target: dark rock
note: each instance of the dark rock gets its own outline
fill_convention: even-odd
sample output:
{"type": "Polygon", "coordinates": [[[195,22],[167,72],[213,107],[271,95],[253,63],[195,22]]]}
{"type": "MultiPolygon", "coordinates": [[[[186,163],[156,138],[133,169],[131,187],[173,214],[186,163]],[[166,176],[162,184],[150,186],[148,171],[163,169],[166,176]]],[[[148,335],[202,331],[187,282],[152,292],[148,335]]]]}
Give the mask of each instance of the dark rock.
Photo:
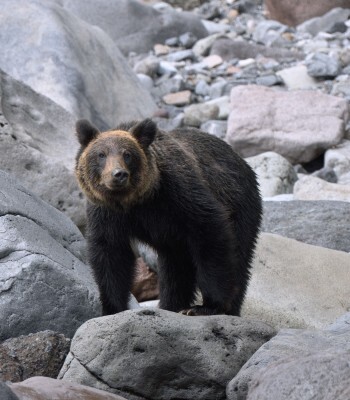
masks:
{"type": "Polygon", "coordinates": [[[336,183],[338,182],[338,178],[337,175],[333,169],[329,167],[326,167],[314,172],[312,175],[331,183],[336,183]]]}
{"type": "Polygon", "coordinates": [[[292,238],[305,243],[341,251],[350,252],[350,203],[337,201],[308,201],[268,202],[264,202],[264,210],[262,227],[262,231],[278,234],[287,237],[292,238]]]}
{"type": "Polygon", "coordinates": [[[82,19],[90,24],[95,25],[106,31],[115,42],[120,50],[126,55],[132,51],[138,53],[147,53],[156,43],[164,43],[166,39],[176,37],[189,31],[199,39],[209,35],[199,18],[192,13],[171,11],[162,13],[149,6],[145,5],[138,1],[134,0],[118,0],[117,2],[109,0],[100,0],[98,3],[93,0],[57,0],[64,4],[65,8],[82,19]]]}
{"type": "Polygon", "coordinates": [[[331,34],[339,32],[340,33],[344,33],[346,32],[348,28],[346,24],[343,22],[336,22],[332,27],[327,30],[328,31],[326,32],[331,34]]]}
{"type": "Polygon", "coordinates": [[[37,375],[56,378],[69,351],[70,344],[70,340],[64,337],[64,335],[49,331],[45,331],[25,336],[20,336],[16,338],[9,339],[0,344],[0,363],[1,367],[0,374],[0,380],[15,382],[21,381],[37,375]]]}
{"type": "Polygon", "coordinates": [[[274,334],[274,330],[264,323],[231,316],[190,317],[158,309],[144,309],[136,312],[128,311],[107,317],[90,320],[78,330],[71,346],[71,351],[60,373],[60,379],[67,380],[83,381],[90,386],[102,388],[109,392],[119,394],[129,399],[199,399],[208,400],[225,398],[225,385],[239,370],[244,362],[267,340],[274,334]]]}

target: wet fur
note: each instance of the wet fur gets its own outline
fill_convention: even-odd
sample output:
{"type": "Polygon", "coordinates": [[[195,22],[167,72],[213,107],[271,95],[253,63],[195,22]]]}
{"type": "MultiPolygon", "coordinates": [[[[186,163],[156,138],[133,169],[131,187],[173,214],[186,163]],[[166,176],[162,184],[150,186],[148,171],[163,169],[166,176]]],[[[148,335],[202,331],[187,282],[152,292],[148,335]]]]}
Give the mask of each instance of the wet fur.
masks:
{"type": "MultiPolygon", "coordinates": [[[[86,172],[88,155],[93,149],[99,135],[93,138],[88,145],[83,145],[77,157],[76,175],[89,200],[87,208],[89,259],[99,288],[104,315],[126,310],[134,272],[135,256],[130,243],[135,239],[148,244],[157,251],[159,258],[160,307],[172,311],[182,311],[189,315],[230,314],[239,316],[250,275],[250,269],[261,219],[261,201],[254,172],[226,143],[214,137],[195,129],[180,129],[166,133],[157,130],[154,140],[148,143],[146,134],[142,134],[142,122],[137,139],[132,132],[136,123],[132,122],[104,135],[120,135],[120,140],[130,140],[130,147],[135,145],[143,162],[139,165],[141,176],[134,191],[126,196],[117,196],[95,190],[95,181],[90,181],[86,172]],[[193,306],[196,288],[202,290],[203,306],[193,306]]],[[[145,120],[145,131],[152,129],[152,124],[145,120]]],[[[86,127],[79,132],[84,137],[83,132],[86,127]]]]}

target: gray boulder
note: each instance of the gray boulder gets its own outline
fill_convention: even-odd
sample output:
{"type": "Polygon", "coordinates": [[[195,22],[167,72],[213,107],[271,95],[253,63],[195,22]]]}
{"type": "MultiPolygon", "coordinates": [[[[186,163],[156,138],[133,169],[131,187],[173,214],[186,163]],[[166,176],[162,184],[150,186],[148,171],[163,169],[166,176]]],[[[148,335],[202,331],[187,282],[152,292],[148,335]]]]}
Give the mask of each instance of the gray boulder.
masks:
{"type": "Polygon", "coordinates": [[[41,198],[70,217],[78,227],[85,226],[85,203],[73,173],[74,159],[78,149],[78,142],[74,134],[74,117],[47,97],[39,94],[26,85],[14,79],[0,70],[0,148],[1,152],[0,169],[10,173],[18,179],[26,187],[30,187],[33,192],[41,198]]]}
{"type": "Polygon", "coordinates": [[[0,382],[0,398],[3,400],[19,400],[18,398],[6,384],[2,382],[0,382]]]}
{"type": "Polygon", "coordinates": [[[119,49],[126,55],[132,51],[138,53],[146,53],[153,48],[154,44],[160,43],[164,43],[166,39],[179,36],[185,33],[190,32],[198,39],[205,37],[209,34],[198,17],[193,14],[185,12],[169,11],[162,13],[153,8],[135,0],[119,0],[116,2],[112,0],[100,0],[97,2],[93,0],[56,0],[60,3],[69,11],[90,24],[96,25],[105,30],[118,46],[119,49]]]}
{"type": "Polygon", "coordinates": [[[259,349],[227,386],[227,400],[236,400],[295,399],[311,400],[316,398],[329,400],[334,399],[345,400],[349,398],[349,387],[350,335],[349,314],[335,325],[324,331],[310,330],[284,329],[259,349]]]}
{"type": "Polygon", "coordinates": [[[44,0],[3,0],[1,4],[0,22],[1,28],[0,44],[3,55],[0,60],[0,66],[4,71],[27,84],[40,93],[50,98],[78,118],[86,118],[91,120],[101,129],[113,127],[122,120],[140,118],[152,115],[156,107],[150,95],[143,87],[110,37],[98,27],[89,25],[53,2],[44,0]]]}
{"type": "Polygon", "coordinates": [[[89,268],[82,262],[84,251],[84,241],[78,229],[67,217],[32,194],[6,173],[0,171],[0,256],[1,260],[0,279],[0,340],[49,329],[63,333],[68,337],[72,337],[75,331],[83,322],[100,314],[100,307],[97,288],[89,268]]]}
{"type": "Polygon", "coordinates": [[[243,363],[265,342],[274,334],[273,329],[262,322],[227,316],[190,317],[162,310],[143,309],[139,311],[128,311],[111,316],[90,320],[80,327],[72,342],[71,350],[60,373],[59,378],[73,382],[84,384],[123,396],[130,400],[141,399],[224,399],[226,386],[231,377],[238,373],[243,363]]]}
{"type": "Polygon", "coordinates": [[[328,201],[296,201],[265,201],[262,226],[262,231],[276,234],[291,238],[309,244],[341,251],[350,252],[350,205],[348,202],[328,201]]]}

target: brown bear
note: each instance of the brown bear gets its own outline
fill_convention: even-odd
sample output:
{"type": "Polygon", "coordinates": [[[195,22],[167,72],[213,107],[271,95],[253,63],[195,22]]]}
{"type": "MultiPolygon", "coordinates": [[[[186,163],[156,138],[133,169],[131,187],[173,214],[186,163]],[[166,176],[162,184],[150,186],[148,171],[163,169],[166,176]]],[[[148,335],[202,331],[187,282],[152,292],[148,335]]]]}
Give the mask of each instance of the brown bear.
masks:
{"type": "Polygon", "coordinates": [[[104,316],[126,310],[134,273],[135,257],[132,247],[134,240],[146,243],[158,253],[159,263],[160,308],[189,315],[207,315],[220,314],[239,315],[250,275],[250,270],[261,219],[262,205],[255,174],[246,162],[233,151],[224,141],[194,128],[177,129],[169,133],[161,131],[151,119],[123,124],[115,129],[101,133],[86,120],[78,121],[76,127],[78,139],[81,145],[76,162],[76,176],[88,200],[87,209],[87,236],[89,261],[99,288],[104,316]],[[194,305],[197,288],[202,293],[203,305],[194,305]]]}

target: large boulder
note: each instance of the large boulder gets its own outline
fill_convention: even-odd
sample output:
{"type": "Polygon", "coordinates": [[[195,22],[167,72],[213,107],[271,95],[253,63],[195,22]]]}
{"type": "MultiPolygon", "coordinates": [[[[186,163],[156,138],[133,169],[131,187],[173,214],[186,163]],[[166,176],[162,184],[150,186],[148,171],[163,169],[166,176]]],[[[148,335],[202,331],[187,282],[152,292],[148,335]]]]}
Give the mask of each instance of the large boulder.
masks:
{"type": "Polygon", "coordinates": [[[288,25],[295,26],[311,18],[320,16],[326,13],[333,8],[337,7],[350,8],[350,0],[320,0],[308,2],[301,0],[265,0],[265,4],[269,17],[288,25]]]}
{"type": "Polygon", "coordinates": [[[100,0],[97,2],[93,0],[56,0],[65,8],[83,20],[93,25],[96,25],[105,30],[118,46],[119,49],[126,55],[132,51],[138,53],[146,53],[152,49],[155,44],[162,43],[168,38],[179,36],[185,33],[190,32],[199,39],[208,35],[207,31],[199,18],[193,14],[185,12],[169,11],[162,13],[151,7],[136,0],[100,0]]]}
{"type": "Polygon", "coordinates": [[[264,201],[264,208],[262,226],[261,231],[280,235],[313,245],[346,252],[350,252],[350,202],[321,201],[296,201],[264,201]]]}
{"type": "Polygon", "coordinates": [[[68,337],[72,337],[76,329],[87,319],[100,315],[101,310],[98,295],[98,291],[89,268],[82,261],[84,257],[84,240],[78,228],[64,215],[32,194],[9,175],[0,170],[0,255],[1,259],[0,282],[0,340],[49,329],[63,333],[68,337]]]}
{"type": "Polygon", "coordinates": [[[278,328],[290,327],[295,328],[323,328],[347,311],[350,306],[350,287],[349,283],[350,265],[350,254],[342,252],[310,245],[276,235],[263,233],[259,239],[249,285],[242,310],[242,316],[249,318],[258,318],[278,328]]]}
{"type": "Polygon", "coordinates": [[[265,342],[274,334],[274,330],[264,323],[231,316],[190,317],[162,310],[153,309],[146,309],[138,311],[128,311],[114,315],[90,320],[80,327],[72,341],[71,350],[59,375],[62,380],[80,383],[121,395],[130,400],[153,399],[199,399],[208,400],[225,398],[225,387],[229,380],[236,375],[245,361],[265,342]]]}
{"type": "Polygon", "coordinates": [[[255,85],[234,87],[231,92],[231,112],[229,116],[227,133],[225,140],[238,152],[244,157],[250,157],[268,151],[273,151],[288,159],[292,163],[301,163],[311,161],[327,149],[339,143],[345,135],[345,126],[349,119],[349,107],[346,100],[315,91],[299,90],[288,92],[255,85]]]}
{"type": "Polygon", "coordinates": [[[5,171],[16,177],[25,187],[30,187],[33,192],[41,198],[70,217],[77,226],[81,227],[85,226],[85,203],[81,192],[74,176],[74,161],[78,148],[78,142],[74,135],[75,118],[61,107],[48,98],[35,92],[31,88],[0,70],[0,148],[1,152],[0,169],[5,171]]]}
{"type": "Polygon", "coordinates": [[[227,387],[227,400],[258,400],[277,399],[281,400],[318,399],[348,399],[350,394],[349,386],[350,362],[350,313],[347,313],[338,321],[327,329],[322,331],[314,330],[283,329],[267,343],[263,345],[243,367],[227,387]]]}
{"type": "Polygon", "coordinates": [[[4,71],[27,84],[40,93],[50,98],[78,118],[86,118],[91,120],[101,129],[112,127],[123,120],[141,118],[152,115],[156,107],[150,95],[143,87],[110,37],[98,27],[89,25],[52,1],[40,0],[3,0],[1,6],[0,23],[1,27],[0,44],[3,54],[0,60],[0,66],[4,71]]]}

